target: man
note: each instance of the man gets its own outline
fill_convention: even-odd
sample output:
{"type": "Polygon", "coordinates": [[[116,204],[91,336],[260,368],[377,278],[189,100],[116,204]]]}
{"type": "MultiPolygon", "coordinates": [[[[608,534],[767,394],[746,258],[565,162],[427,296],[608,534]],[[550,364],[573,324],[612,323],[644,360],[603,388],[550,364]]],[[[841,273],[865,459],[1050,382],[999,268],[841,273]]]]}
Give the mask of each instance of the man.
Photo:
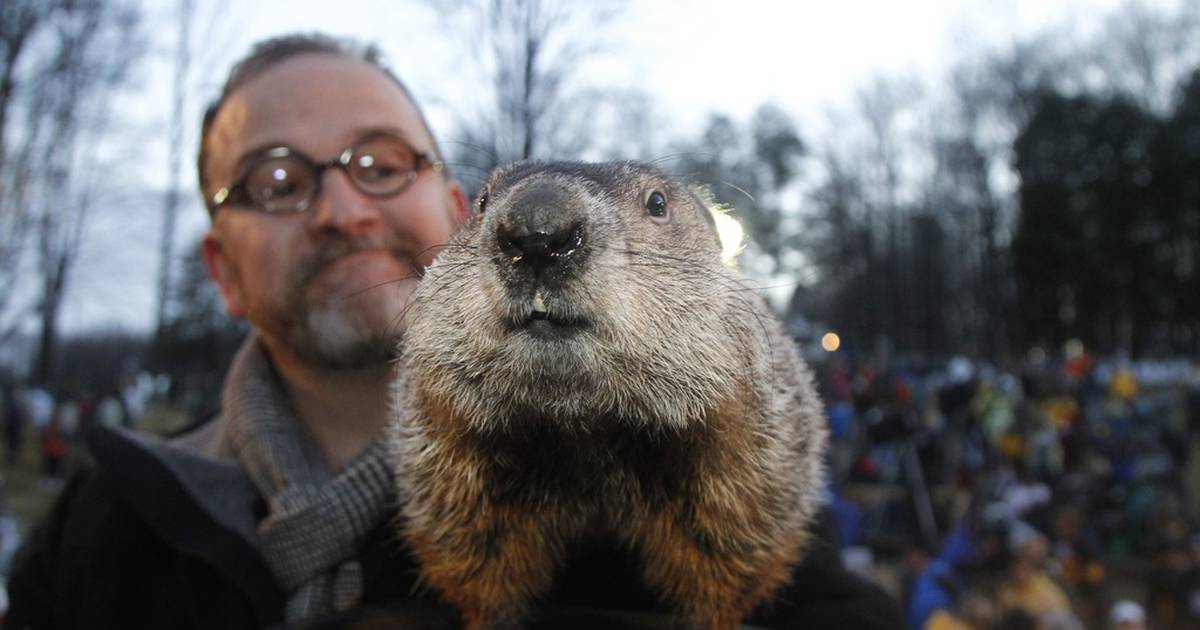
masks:
{"type": "MultiPolygon", "coordinates": [[[[447,179],[434,138],[404,86],[381,66],[375,53],[316,35],[265,41],[235,68],[220,98],[205,117],[199,162],[200,182],[214,222],[203,244],[204,258],[231,314],[250,320],[254,331],[230,367],[218,420],[165,443],[129,433],[97,430],[90,441],[97,467],[69,485],[13,574],[10,622],[17,627],[251,627],[308,620],[350,609],[382,611],[391,621],[405,616],[454,621],[457,614],[417,587],[417,567],[394,533],[395,499],[387,453],[381,444],[394,344],[403,331],[400,316],[421,270],[469,213],[462,187],[447,179]]],[[[548,604],[638,608],[645,595],[611,578],[608,553],[585,551],[548,604]]],[[[822,563],[816,566],[810,590],[859,619],[895,610],[875,592],[822,563]]]]}
{"type": "Polygon", "coordinates": [[[390,362],[402,324],[399,318],[419,273],[469,212],[463,188],[445,177],[434,137],[404,86],[381,65],[376,51],[318,36],[293,36],[263,42],[235,68],[219,98],[205,115],[198,166],[201,187],[212,216],[212,229],[203,241],[203,257],[231,315],[249,319],[254,331],[231,367],[223,396],[221,418],[168,443],[126,433],[98,431],[90,442],[98,467],[67,488],[11,579],[12,605],[9,623],[19,626],[241,627],[306,618],[374,600],[408,596],[412,584],[410,564],[379,562],[398,555],[387,521],[395,510],[390,467],[379,439],[385,423],[390,362]],[[382,578],[393,567],[400,575],[382,578]]]}

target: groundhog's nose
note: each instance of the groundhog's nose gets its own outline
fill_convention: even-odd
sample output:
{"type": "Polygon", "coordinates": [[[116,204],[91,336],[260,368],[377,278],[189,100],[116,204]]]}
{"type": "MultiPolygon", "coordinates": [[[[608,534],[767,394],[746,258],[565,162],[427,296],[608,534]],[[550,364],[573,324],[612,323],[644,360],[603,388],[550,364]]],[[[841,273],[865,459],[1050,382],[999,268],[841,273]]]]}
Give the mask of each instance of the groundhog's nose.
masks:
{"type": "Polygon", "coordinates": [[[526,187],[509,201],[505,214],[497,224],[496,243],[503,255],[514,265],[538,273],[556,267],[578,264],[585,255],[586,225],[569,194],[560,186],[551,183],[540,183],[526,187]]]}
{"type": "Polygon", "coordinates": [[[523,232],[510,231],[502,227],[497,235],[501,250],[511,259],[514,264],[527,265],[538,271],[547,267],[564,262],[568,262],[569,258],[578,254],[584,242],[582,222],[551,233],[543,231],[523,232]]]}

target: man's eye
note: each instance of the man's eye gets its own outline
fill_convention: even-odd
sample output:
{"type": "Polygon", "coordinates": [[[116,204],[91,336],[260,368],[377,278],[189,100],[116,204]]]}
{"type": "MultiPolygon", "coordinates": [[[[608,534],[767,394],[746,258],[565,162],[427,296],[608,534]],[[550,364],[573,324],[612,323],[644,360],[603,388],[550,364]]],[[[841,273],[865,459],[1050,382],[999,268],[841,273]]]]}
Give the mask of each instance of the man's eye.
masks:
{"type": "Polygon", "coordinates": [[[304,165],[293,160],[275,160],[277,161],[263,163],[252,169],[246,180],[246,190],[252,198],[261,203],[290,203],[304,197],[311,186],[312,179],[304,165]]]}
{"type": "Polygon", "coordinates": [[[400,170],[390,165],[383,163],[376,163],[371,166],[360,170],[360,175],[365,179],[377,181],[393,177],[400,174],[400,170]]]}
{"type": "Polygon", "coordinates": [[[264,189],[260,193],[260,197],[267,200],[283,198],[293,194],[296,190],[296,186],[292,183],[288,181],[280,181],[264,189]]]}

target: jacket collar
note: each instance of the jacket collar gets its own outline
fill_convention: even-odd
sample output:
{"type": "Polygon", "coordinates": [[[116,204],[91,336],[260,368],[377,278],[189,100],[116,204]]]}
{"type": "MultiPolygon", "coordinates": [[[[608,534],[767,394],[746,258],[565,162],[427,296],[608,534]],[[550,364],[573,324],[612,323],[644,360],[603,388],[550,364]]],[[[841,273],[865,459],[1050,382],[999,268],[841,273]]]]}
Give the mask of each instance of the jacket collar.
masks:
{"type": "Polygon", "coordinates": [[[220,440],[207,440],[222,427],[219,418],[193,434],[170,441],[126,430],[95,426],[89,432],[87,441],[99,468],[114,479],[122,499],[168,544],[182,553],[206,562],[249,597],[263,622],[275,621],[279,618],[285,598],[257,550],[256,520],[261,508],[261,502],[248,478],[233,461],[208,448],[195,449],[198,444],[218,444],[220,440]]]}

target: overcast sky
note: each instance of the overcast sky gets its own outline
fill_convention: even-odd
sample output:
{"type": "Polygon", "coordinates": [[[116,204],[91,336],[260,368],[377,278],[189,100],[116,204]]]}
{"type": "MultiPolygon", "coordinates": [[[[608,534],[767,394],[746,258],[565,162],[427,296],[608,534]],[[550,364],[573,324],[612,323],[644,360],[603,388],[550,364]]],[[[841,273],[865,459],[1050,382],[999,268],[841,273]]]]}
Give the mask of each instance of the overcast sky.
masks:
{"type": "MultiPolygon", "coordinates": [[[[756,106],[769,100],[787,109],[800,124],[802,134],[823,136],[829,113],[849,104],[856,89],[875,76],[903,74],[933,81],[965,51],[977,51],[1053,25],[1070,24],[1083,31],[1099,25],[1097,17],[1121,3],[1117,0],[909,0],[903,2],[851,0],[782,3],[770,0],[629,0],[626,10],[606,26],[604,52],[587,69],[586,81],[600,87],[639,87],[652,95],[672,134],[697,129],[709,113],[723,112],[744,120],[756,106]]],[[[259,39],[288,32],[318,30],[377,42],[426,109],[436,134],[450,135],[454,105],[472,97],[476,79],[460,71],[470,64],[459,40],[447,35],[444,24],[423,3],[379,0],[270,0],[255,2],[196,0],[196,73],[192,76],[182,186],[190,205],[184,209],[177,237],[181,247],[194,247],[208,220],[198,203],[192,166],[201,105],[213,96],[230,63],[259,39]]],[[[170,103],[171,58],[177,34],[174,1],[146,2],[152,50],[120,107],[122,174],[133,193],[122,197],[111,212],[98,212],[90,224],[94,233],[74,274],[62,323],[65,332],[107,327],[144,330],[151,325],[161,194],[166,175],[165,161],[170,103]]]]}

